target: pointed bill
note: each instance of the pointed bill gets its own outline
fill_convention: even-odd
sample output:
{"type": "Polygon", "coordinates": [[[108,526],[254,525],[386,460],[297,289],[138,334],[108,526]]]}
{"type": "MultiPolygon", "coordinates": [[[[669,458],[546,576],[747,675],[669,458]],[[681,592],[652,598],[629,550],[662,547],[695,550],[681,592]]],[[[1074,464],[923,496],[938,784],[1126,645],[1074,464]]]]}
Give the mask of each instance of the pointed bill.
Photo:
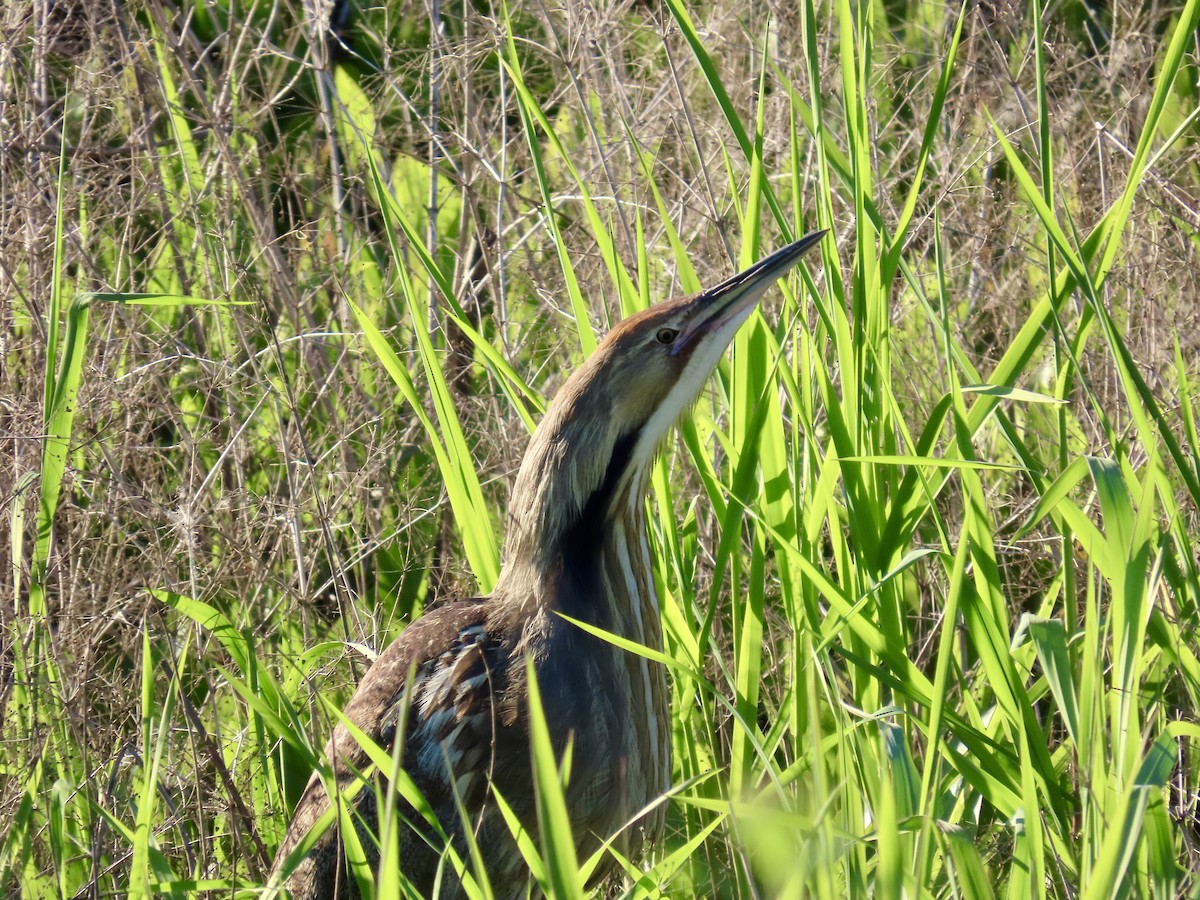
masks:
{"type": "Polygon", "coordinates": [[[735,322],[739,325],[748,316],[750,311],[771,285],[798,263],[805,253],[817,245],[828,232],[828,229],[808,234],[793,243],[778,250],[716,286],[697,295],[693,301],[697,307],[707,307],[705,314],[695,320],[676,342],[672,352],[673,356],[690,345],[700,336],[720,329],[724,326],[735,322]]]}

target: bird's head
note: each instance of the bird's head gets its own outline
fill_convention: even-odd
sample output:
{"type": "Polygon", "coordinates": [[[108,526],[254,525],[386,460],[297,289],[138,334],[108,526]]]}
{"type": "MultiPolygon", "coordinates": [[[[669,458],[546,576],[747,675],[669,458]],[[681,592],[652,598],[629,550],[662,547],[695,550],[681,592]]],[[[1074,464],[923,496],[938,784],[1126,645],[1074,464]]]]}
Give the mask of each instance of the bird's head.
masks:
{"type": "Polygon", "coordinates": [[[803,254],[818,243],[825,232],[817,232],[787,246],[709,290],[657,304],[620,322],[560,389],[533,438],[514,487],[508,535],[509,561],[517,550],[552,552],[553,541],[576,526],[581,517],[593,517],[599,525],[623,498],[640,502],[647,471],[665,434],[699,396],[729,343],[768,288],[799,261],[803,254]]]}

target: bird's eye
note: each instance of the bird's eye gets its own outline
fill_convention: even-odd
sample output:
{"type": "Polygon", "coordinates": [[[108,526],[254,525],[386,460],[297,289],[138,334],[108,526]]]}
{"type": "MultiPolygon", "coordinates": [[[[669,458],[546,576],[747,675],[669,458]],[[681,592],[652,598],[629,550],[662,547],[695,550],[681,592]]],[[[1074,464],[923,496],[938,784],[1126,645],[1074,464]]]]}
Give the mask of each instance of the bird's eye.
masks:
{"type": "Polygon", "coordinates": [[[672,343],[678,335],[678,330],[666,327],[662,327],[656,332],[655,339],[661,344],[667,345],[672,343]]]}

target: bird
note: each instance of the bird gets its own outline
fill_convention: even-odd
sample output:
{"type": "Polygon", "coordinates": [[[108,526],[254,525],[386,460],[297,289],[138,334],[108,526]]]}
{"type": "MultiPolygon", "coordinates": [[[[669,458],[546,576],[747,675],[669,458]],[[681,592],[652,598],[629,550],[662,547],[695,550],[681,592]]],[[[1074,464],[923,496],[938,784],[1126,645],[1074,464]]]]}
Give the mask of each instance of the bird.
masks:
{"type": "Polygon", "coordinates": [[[446,860],[446,842],[466,861],[472,836],[496,898],[521,898],[529,892],[530,872],[492,792],[501,796],[535,840],[538,833],[529,733],[529,676],[536,678],[553,749],[572,753],[564,797],[578,857],[587,858],[605,842],[630,859],[659,838],[666,818],[662,798],[672,780],[669,699],[665,666],[602,636],[606,632],[661,653],[663,640],[645,519],[645,499],[650,471],[666,435],[698,398],[733,337],[771,286],[827,233],[821,230],[783,247],[709,290],[659,303],[618,322],[559,390],[529,442],[510,496],[502,566],[491,596],[447,602],[416,618],[377,658],[359,683],[325,749],[333,789],[315,772],[294,810],[269,882],[286,888],[294,900],[358,900],[358,884],[345,861],[344,841],[330,810],[337,797],[348,797],[367,864],[377,865],[379,794],[359,783],[372,770],[370,757],[348,722],[389,753],[397,752],[401,767],[436,816],[440,831],[400,799],[399,866],[404,879],[423,896],[465,897],[463,883],[446,860]],[[321,819],[332,824],[314,840],[309,833],[321,819]]]}

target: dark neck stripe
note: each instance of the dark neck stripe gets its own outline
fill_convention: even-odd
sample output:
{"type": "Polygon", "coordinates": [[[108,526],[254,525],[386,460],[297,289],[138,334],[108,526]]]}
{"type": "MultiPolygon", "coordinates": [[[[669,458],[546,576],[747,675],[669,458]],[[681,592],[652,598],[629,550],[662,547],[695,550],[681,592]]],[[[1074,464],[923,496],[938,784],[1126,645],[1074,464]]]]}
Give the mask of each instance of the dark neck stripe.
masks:
{"type": "Polygon", "coordinates": [[[608,530],[607,518],[616,493],[631,464],[634,450],[641,433],[639,429],[621,435],[615,443],[605,474],[600,484],[583,505],[576,520],[563,531],[559,550],[563,567],[559,593],[560,601],[573,607],[580,616],[590,621],[595,618],[599,604],[593,601],[601,587],[599,568],[602,544],[608,530]]]}

